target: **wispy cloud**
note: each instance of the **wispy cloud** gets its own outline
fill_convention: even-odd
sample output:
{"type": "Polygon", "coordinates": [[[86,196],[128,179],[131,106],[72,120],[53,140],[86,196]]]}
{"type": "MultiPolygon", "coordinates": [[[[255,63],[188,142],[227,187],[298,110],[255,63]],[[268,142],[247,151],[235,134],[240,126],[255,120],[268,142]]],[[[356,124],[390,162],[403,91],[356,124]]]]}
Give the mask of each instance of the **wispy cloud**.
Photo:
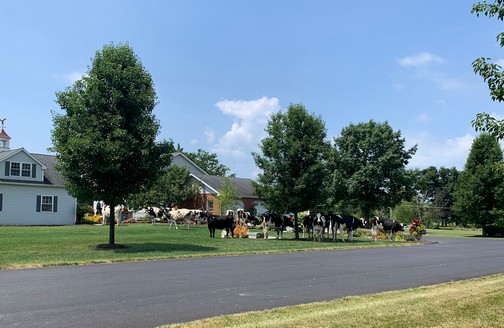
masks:
{"type": "Polygon", "coordinates": [[[82,79],[82,78],[87,74],[79,71],[73,71],[67,74],[63,74],[63,78],[67,81],[73,83],[74,83],[78,80],[82,79]]]}
{"type": "Polygon", "coordinates": [[[411,56],[407,56],[396,59],[399,65],[407,68],[420,66],[424,66],[428,65],[432,63],[436,63],[440,64],[445,63],[445,59],[439,56],[432,54],[428,52],[422,52],[418,54],[411,56]]]}
{"type": "Polygon", "coordinates": [[[218,141],[213,147],[213,151],[226,157],[241,158],[249,158],[251,152],[256,151],[260,140],[265,136],[264,129],[271,114],[280,110],[279,100],[276,98],[263,97],[256,100],[225,100],[217,102],[215,105],[222,113],[232,118],[233,122],[229,129],[218,141]]]}
{"type": "Polygon", "coordinates": [[[455,167],[460,170],[462,170],[465,163],[474,139],[473,135],[467,134],[463,136],[451,138],[444,140],[436,140],[430,135],[425,133],[414,137],[405,138],[412,144],[417,144],[418,148],[417,152],[410,161],[408,166],[422,169],[430,166],[441,167],[455,167]]]}

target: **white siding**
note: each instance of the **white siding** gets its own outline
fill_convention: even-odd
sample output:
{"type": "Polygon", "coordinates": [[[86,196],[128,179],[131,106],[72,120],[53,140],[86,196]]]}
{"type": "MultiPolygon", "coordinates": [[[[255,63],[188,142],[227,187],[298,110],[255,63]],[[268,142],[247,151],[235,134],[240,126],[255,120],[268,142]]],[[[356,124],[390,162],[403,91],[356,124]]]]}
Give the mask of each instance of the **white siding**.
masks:
{"type": "Polygon", "coordinates": [[[66,190],[62,187],[44,186],[0,183],[0,193],[3,194],[2,205],[2,209],[0,212],[0,225],[70,225],[75,224],[76,212],[76,200],[67,194],[66,190]],[[58,196],[57,212],[36,212],[37,199],[37,195],[58,196]]]}
{"type": "Polygon", "coordinates": [[[43,173],[42,167],[39,162],[36,161],[24,151],[20,151],[15,154],[4,161],[0,162],[0,177],[7,179],[23,180],[30,181],[43,181],[44,171],[43,173]],[[5,176],[6,168],[7,162],[11,163],[12,162],[24,163],[29,164],[36,164],[36,178],[29,177],[17,176],[5,176]]]}

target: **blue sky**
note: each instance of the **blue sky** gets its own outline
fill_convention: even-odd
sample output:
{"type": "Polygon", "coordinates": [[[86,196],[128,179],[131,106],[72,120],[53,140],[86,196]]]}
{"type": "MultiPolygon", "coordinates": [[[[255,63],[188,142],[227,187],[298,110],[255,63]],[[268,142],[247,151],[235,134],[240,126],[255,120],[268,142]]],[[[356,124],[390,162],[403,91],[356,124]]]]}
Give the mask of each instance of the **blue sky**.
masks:
{"type": "Polygon", "coordinates": [[[220,0],[138,1],[122,0],[54,1],[0,0],[0,118],[7,118],[4,129],[11,137],[11,149],[23,147],[31,152],[45,154],[51,145],[52,111],[63,113],[55,102],[55,92],[62,91],[86,72],[96,52],[109,43],[129,43],[153,78],[159,102],[154,112],[161,125],[159,139],[172,139],[188,152],[201,148],[218,155],[220,161],[240,177],[254,178],[258,172],[251,155],[265,135],[264,129],[270,114],[285,109],[291,104],[303,103],[306,109],[324,120],[329,138],[337,137],[345,126],[372,120],[379,122],[388,121],[394,130],[400,130],[408,148],[418,143],[418,150],[408,167],[424,168],[431,165],[462,169],[473,139],[477,134],[470,125],[476,114],[483,111],[502,117],[500,104],[491,102],[486,84],[473,71],[471,63],[478,57],[490,57],[497,63],[504,57],[495,37],[504,29],[504,23],[471,14],[472,0],[417,1],[389,0],[336,1],[328,0],[220,0]]]}

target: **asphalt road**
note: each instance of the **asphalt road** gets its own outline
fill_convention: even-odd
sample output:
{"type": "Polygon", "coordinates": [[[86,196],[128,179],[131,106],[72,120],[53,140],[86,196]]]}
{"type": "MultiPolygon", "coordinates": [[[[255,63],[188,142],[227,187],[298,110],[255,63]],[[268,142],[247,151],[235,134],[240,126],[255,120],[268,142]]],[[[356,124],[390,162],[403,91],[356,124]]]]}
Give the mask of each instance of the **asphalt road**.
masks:
{"type": "Polygon", "coordinates": [[[57,267],[0,271],[0,327],[153,327],[168,323],[183,322],[212,316],[334,299],[352,295],[359,295],[426,285],[500,273],[504,273],[504,240],[433,238],[425,238],[438,243],[409,247],[393,247],[300,253],[225,257],[113,264],[57,267]]]}

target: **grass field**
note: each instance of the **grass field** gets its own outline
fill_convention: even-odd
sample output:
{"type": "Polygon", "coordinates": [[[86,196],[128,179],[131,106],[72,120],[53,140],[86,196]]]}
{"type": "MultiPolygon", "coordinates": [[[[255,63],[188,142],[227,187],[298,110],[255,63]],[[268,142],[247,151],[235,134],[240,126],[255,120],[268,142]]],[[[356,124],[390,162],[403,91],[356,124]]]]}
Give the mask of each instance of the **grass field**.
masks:
{"type": "Polygon", "coordinates": [[[212,328],[225,327],[255,328],[266,327],[338,327],[353,328],[372,327],[376,328],[401,327],[415,328],[428,327],[461,328],[484,327],[504,327],[504,274],[487,277],[405,290],[388,292],[363,296],[347,297],[328,302],[313,303],[304,305],[211,318],[192,322],[166,326],[162,327],[212,328]]]}
{"type": "Polygon", "coordinates": [[[122,249],[98,249],[96,245],[108,243],[109,226],[84,225],[51,227],[43,226],[0,226],[0,269],[6,269],[63,265],[150,260],[211,256],[303,251],[321,249],[336,249],[354,247],[378,247],[402,245],[411,245],[411,242],[393,243],[385,240],[373,242],[368,238],[355,238],[353,243],[337,243],[327,240],[321,243],[305,240],[294,240],[294,233],[284,233],[284,240],[245,239],[210,238],[206,226],[193,227],[189,230],[185,229],[169,229],[167,224],[132,224],[116,226],[115,243],[127,246],[122,249]]]}

